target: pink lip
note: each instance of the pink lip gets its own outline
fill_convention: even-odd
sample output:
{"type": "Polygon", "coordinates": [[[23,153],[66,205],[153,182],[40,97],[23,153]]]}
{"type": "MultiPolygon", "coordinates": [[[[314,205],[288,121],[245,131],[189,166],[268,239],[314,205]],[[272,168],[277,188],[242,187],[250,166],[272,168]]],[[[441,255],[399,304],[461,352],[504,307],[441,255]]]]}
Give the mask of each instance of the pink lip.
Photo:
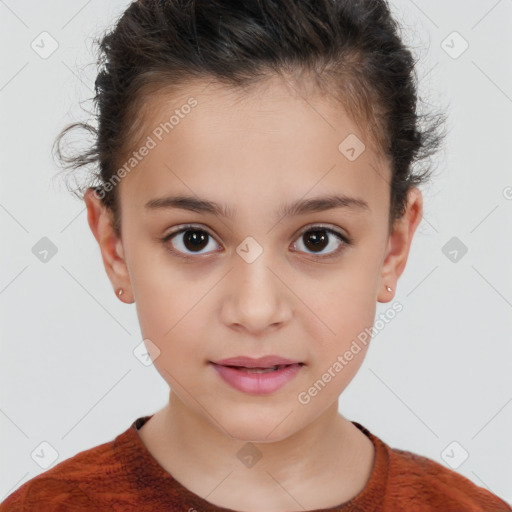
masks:
{"type": "MultiPolygon", "coordinates": [[[[239,369],[221,365],[211,362],[211,364],[215,369],[223,380],[234,388],[242,392],[255,395],[268,394],[276,391],[292,380],[302,367],[301,363],[294,363],[272,372],[262,373],[251,373],[241,368],[239,369]]],[[[251,368],[264,368],[269,366],[251,366],[251,368]]],[[[281,364],[277,362],[275,365],[281,364]]]]}
{"type": "Polygon", "coordinates": [[[289,359],[274,355],[269,355],[258,358],[253,358],[246,356],[240,356],[214,361],[211,362],[219,365],[228,366],[241,366],[249,368],[268,368],[279,365],[304,364],[299,361],[289,359]]]}

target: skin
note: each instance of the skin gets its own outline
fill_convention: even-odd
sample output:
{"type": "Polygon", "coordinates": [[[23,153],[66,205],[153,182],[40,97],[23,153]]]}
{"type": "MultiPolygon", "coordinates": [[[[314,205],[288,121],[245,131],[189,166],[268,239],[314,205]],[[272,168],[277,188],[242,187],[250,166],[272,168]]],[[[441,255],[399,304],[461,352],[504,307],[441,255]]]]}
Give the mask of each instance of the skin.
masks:
{"type": "Polygon", "coordinates": [[[217,506],[248,512],[328,509],[351,499],[361,492],[370,477],[375,457],[372,442],[338,411],[338,398],[361,367],[368,344],[307,404],[299,403],[298,394],[309,389],[365,329],[373,326],[377,303],[392,301],[396,284],[405,267],[412,239],[422,216],[422,195],[416,187],[410,190],[406,212],[388,233],[390,167],[336,102],[311,90],[307,93],[276,79],[240,95],[219,86],[196,83],[180,95],[165,93],[149,97],[143,114],[146,136],[193,95],[199,103],[119,184],[122,236],[115,236],[111,213],[89,189],[85,198],[90,228],[99,244],[105,268],[114,290],[123,289],[122,301],[135,302],[143,339],[150,339],[161,352],[153,363],[170,387],[169,402],[138,433],[155,460],[185,487],[217,506]],[[240,355],[256,357],[271,353],[306,363],[294,379],[273,394],[257,396],[239,392],[221,380],[209,361],[240,355]],[[275,211],[284,203],[338,192],[367,201],[368,211],[340,208],[277,219],[275,211]],[[226,204],[237,212],[232,219],[178,209],[147,210],[143,205],[151,199],[179,192],[226,204]],[[354,238],[338,255],[315,260],[315,254],[330,256],[342,243],[333,234],[316,254],[306,231],[320,222],[354,238]],[[212,235],[195,254],[183,233],[163,244],[159,239],[188,222],[212,235]],[[351,132],[366,143],[366,150],[354,161],[348,160],[337,148],[351,132]],[[248,264],[235,250],[248,235],[254,238],[264,251],[256,260],[248,264]],[[235,455],[249,441],[261,452],[261,459],[249,469],[235,455]],[[189,261],[169,253],[169,246],[187,253],[189,261]]]}

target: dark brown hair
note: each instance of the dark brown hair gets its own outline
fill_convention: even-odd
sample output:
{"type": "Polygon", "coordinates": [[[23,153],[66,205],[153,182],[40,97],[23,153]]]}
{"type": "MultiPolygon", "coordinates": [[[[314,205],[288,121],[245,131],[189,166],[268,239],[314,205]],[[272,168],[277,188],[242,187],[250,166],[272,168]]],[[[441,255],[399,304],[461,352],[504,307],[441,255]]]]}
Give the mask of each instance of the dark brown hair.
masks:
{"type": "MultiPolygon", "coordinates": [[[[134,148],[141,131],[138,114],[145,97],[163,88],[176,90],[194,80],[213,81],[237,91],[262,83],[267,78],[278,75],[291,79],[299,86],[311,78],[317,88],[341,103],[346,112],[375,146],[376,151],[389,159],[391,169],[389,226],[404,213],[408,190],[427,181],[432,171],[431,157],[439,148],[444,137],[444,113],[418,113],[416,61],[399,36],[399,28],[385,0],[141,0],[131,3],[111,30],[95,41],[99,50],[94,102],[96,126],[82,121],[68,125],[56,138],[53,149],[65,171],[93,167],[86,184],[71,190],[82,199],[86,188],[93,186],[100,190],[112,178],[130,147],[134,148]],[[93,144],[81,152],[65,153],[61,147],[65,135],[76,128],[85,129],[93,138],[93,144]]],[[[101,194],[103,204],[112,211],[116,232],[120,237],[120,218],[117,186],[101,194]]]]}

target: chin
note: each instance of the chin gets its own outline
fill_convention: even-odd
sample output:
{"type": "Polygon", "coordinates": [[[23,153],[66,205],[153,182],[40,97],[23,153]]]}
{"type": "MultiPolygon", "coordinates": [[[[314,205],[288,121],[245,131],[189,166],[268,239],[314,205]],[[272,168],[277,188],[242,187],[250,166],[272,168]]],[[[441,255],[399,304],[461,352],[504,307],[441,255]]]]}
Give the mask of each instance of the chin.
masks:
{"type": "MultiPolygon", "coordinates": [[[[218,423],[214,423],[215,427],[222,433],[240,441],[256,443],[269,443],[282,441],[294,433],[294,430],[290,430],[291,424],[285,419],[289,413],[285,414],[280,413],[273,415],[269,413],[265,414],[260,411],[254,411],[254,413],[249,413],[237,412],[232,408],[224,414],[216,416],[218,423]]],[[[291,413],[288,420],[294,415],[291,413]]]]}

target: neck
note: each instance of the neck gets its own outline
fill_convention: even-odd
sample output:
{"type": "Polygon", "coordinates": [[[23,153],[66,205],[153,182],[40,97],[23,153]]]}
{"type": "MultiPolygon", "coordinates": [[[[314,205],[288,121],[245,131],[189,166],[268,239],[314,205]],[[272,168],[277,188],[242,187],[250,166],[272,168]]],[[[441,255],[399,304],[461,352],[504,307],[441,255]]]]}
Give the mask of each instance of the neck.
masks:
{"type": "Polygon", "coordinates": [[[371,473],[374,457],[373,445],[370,440],[351,423],[338,413],[336,402],[322,413],[315,421],[283,439],[270,442],[240,440],[232,437],[209,414],[198,414],[183,404],[177,395],[171,391],[168,405],[158,412],[139,430],[141,438],[157,461],[179,482],[193,492],[220,506],[242,510],[247,504],[249,490],[257,489],[262,497],[256,508],[273,504],[278,510],[298,505],[289,503],[297,496],[297,501],[312,499],[326,508],[349,500],[363,489],[371,473]],[[243,457],[257,456],[258,460],[243,457]]]}

